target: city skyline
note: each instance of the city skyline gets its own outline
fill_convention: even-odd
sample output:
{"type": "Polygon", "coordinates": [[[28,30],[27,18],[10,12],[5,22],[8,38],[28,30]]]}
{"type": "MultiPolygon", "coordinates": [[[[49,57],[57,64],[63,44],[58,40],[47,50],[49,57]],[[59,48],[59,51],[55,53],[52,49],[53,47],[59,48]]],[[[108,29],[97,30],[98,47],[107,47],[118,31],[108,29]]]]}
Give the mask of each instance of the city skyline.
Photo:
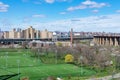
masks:
{"type": "Polygon", "coordinates": [[[7,30],[11,30],[13,28],[20,28],[24,29],[30,26],[33,26],[34,28],[42,30],[47,29],[51,31],[69,31],[72,27],[74,30],[75,31],[79,31],[102,32],[119,32],[120,30],[120,22],[119,24],[120,16],[120,12],[119,3],[120,1],[106,0],[16,0],[0,0],[0,27],[3,31],[7,30]]]}

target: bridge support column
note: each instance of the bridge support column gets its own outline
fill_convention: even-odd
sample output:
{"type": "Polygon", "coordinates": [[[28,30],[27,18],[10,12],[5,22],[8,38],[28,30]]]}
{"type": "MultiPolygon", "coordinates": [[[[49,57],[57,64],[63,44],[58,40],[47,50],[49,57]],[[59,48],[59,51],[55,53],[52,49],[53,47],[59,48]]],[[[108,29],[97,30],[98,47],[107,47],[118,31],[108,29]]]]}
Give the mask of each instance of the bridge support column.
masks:
{"type": "Polygon", "coordinates": [[[97,44],[99,44],[99,38],[94,38],[94,42],[97,44]]]}
{"type": "Polygon", "coordinates": [[[99,42],[100,44],[99,39],[100,38],[97,38],[97,42],[99,46],[100,45],[99,42]]]}
{"type": "Polygon", "coordinates": [[[102,38],[100,38],[100,45],[102,45],[102,38]]]}
{"type": "Polygon", "coordinates": [[[98,43],[100,46],[100,38],[98,38],[98,43]]]}
{"type": "Polygon", "coordinates": [[[110,47],[110,36],[108,39],[109,45],[110,47]]]}
{"type": "Polygon", "coordinates": [[[113,45],[118,46],[118,41],[116,37],[114,41],[115,41],[115,44],[113,45]]]}
{"type": "Polygon", "coordinates": [[[101,38],[99,36],[99,45],[101,45],[101,38]]]}
{"type": "Polygon", "coordinates": [[[104,46],[105,43],[105,39],[103,37],[102,39],[102,43],[104,46]]]}
{"type": "Polygon", "coordinates": [[[104,38],[102,36],[101,40],[101,44],[104,45],[104,38]]]}
{"type": "Polygon", "coordinates": [[[118,44],[120,47],[120,36],[118,39],[118,44]]]}
{"type": "Polygon", "coordinates": [[[95,38],[96,45],[97,44],[99,44],[98,39],[99,38],[95,38]]]}
{"type": "Polygon", "coordinates": [[[105,43],[106,46],[110,45],[109,44],[108,38],[106,38],[105,43]]]}
{"type": "Polygon", "coordinates": [[[97,42],[96,38],[94,38],[93,41],[95,44],[97,42]]]}
{"type": "Polygon", "coordinates": [[[111,37],[110,40],[110,46],[113,46],[113,41],[111,37]]]}

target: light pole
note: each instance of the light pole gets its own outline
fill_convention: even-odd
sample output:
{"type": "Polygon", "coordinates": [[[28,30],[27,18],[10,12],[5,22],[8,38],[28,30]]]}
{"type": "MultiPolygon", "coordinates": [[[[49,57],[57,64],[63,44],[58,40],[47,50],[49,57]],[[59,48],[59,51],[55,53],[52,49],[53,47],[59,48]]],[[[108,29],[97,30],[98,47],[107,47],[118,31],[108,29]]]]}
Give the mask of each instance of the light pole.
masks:
{"type": "Polygon", "coordinates": [[[56,65],[57,63],[57,49],[55,50],[56,56],[56,65]]]}
{"type": "Polygon", "coordinates": [[[20,71],[20,60],[17,60],[18,68],[18,80],[20,80],[20,75],[19,77],[20,71]]]}
{"type": "Polygon", "coordinates": [[[83,71],[82,70],[82,64],[83,56],[80,56],[81,68],[81,76],[83,71]]]}
{"type": "Polygon", "coordinates": [[[114,79],[115,72],[116,70],[115,65],[116,67],[116,56],[118,55],[113,54],[111,55],[113,59],[114,60],[109,63],[111,63],[113,68],[112,75],[112,79],[114,79]]]}
{"type": "Polygon", "coordinates": [[[39,59],[40,54],[40,50],[38,48],[38,63],[39,61],[40,57],[39,59]]]}
{"type": "Polygon", "coordinates": [[[6,69],[7,67],[7,62],[8,52],[6,52],[6,69]]]}

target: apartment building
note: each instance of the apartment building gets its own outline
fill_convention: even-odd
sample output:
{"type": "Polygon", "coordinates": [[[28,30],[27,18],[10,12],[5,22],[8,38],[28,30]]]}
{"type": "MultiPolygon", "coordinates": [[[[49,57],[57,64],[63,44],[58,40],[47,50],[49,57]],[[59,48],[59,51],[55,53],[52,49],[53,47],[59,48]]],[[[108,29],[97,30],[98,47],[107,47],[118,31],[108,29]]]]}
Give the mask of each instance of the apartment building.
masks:
{"type": "Polygon", "coordinates": [[[53,36],[53,32],[49,32],[46,28],[43,32],[42,30],[41,32],[40,36],[41,34],[41,39],[52,38],[53,36]]]}
{"type": "Polygon", "coordinates": [[[22,39],[20,38],[29,39],[41,39],[52,38],[53,34],[54,33],[46,30],[43,31],[37,30],[31,26],[30,27],[24,30],[22,30],[18,28],[19,29],[14,29],[11,31],[5,31],[3,35],[4,35],[4,39],[22,39]]]}
{"type": "Polygon", "coordinates": [[[3,33],[4,39],[17,39],[21,38],[21,34],[22,36],[21,30],[17,31],[15,28],[11,31],[6,31],[3,33]]]}
{"type": "Polygon", "coordinates": [[[9,31],[5,31],[4,33],[3,31],[3,35],[4,39],[9,39],[9,31]]]}

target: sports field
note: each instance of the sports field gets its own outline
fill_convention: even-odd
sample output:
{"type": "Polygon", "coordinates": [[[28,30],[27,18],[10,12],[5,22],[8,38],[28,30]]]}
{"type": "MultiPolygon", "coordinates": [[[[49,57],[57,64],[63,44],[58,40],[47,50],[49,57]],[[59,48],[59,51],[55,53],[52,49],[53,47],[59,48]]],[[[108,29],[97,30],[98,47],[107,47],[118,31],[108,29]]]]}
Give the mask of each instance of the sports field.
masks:
{"type": "MultiPolygon", "coordinates": [[[[40,61],[40,59],[31,57],[30,54],[32,54],[29,49],[12,49],[14,50],[8,49],[0,49],[0,75],[12,74],[17,73],[21,73],[20,75],[21,79],[23,77],[29,77],[30,79],[31,80],[41,80],[43,78],[50,76],[62,77],[66,77],[70,75],[73,76],[86,76],[95,74],[95,72],[84,68],[78,67],[74,65],[70,64],[45,64],[40,61]]],[[[16,77],[9,79],[12,80],[18,80],[16,79],[20,76],[16,76],[16,77]]]]}

